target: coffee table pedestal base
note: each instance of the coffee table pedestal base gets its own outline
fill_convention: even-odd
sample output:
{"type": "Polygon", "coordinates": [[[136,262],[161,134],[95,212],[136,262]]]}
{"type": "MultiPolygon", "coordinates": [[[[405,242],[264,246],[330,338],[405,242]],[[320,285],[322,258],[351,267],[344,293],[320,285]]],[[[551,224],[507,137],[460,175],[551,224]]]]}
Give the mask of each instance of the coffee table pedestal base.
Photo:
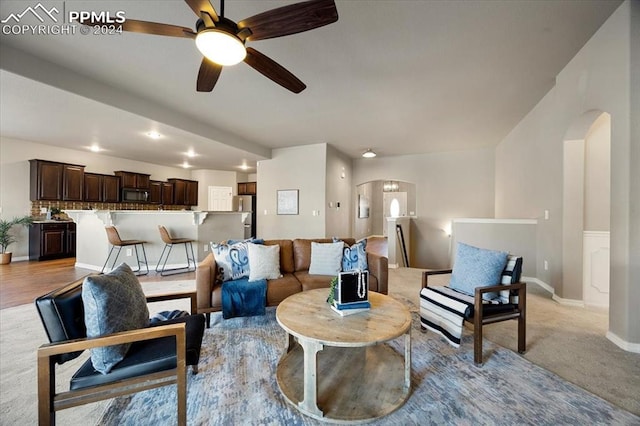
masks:
{"type": "MultiPolygon", "coordinates": [[[[289,351],[284,354],[277,367],[277,382],[282,393],[289,402],[303,413],[316,419],[340,423],[358,423],[385,416],[404,404],[410,393],[410,356],[407,352],[401,355],[386,344],[360,347],[342,347],[326,346],[310,342],[302,342],[305,348],[298,344],[290,345],[289,351]]],[[[405,334],[406,343],[410,348],[410,336],[405,334]]]]}

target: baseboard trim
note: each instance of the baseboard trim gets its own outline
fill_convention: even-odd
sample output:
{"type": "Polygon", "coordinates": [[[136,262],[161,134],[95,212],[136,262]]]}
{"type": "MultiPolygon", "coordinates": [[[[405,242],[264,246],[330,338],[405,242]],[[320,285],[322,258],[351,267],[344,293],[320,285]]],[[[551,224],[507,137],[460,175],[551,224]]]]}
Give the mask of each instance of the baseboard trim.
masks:
{"type": "Polygon", "coordinates": [[[547,291],[552,294],[552,299],[558,303],[563,305],[580,307],[584,308],[586,306],[582,300],[569,299],[565,299],[560,297],[556,295],[553,287],[542,281],[534,277],[526,277],[522,276],[521,280],[527,282],[532,282],[538,285],[547,291]]]}
{"type": "Polygon", "coordinates": [[[611,331],[607,331],[605,336],[609,340],[622,349],[628,352],[636,353],[640,353],[640,343],[634,343],[628,342],[618,336],[611,331]]]}

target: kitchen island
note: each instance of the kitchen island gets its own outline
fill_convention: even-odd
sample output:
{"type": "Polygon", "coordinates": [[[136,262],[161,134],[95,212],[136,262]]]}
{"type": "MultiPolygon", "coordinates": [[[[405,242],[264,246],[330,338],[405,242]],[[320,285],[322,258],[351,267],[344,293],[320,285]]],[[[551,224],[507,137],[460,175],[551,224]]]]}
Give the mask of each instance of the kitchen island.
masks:
{"type": "MultiPolygon", "coordinates": [[[[115,226],[122,239],[134,239],[146,241],[145,248],[150,270],[154,269],[164,247],[158,229],[158,225],[164,225],[173,237],[193,239],[196,258],[199,262],[208,254],[210,242],[218,242],[229,239],[245,239],[245,225],[250,224],[251,212],[180,211],[170,210],[64,210],[76,222],[76,262],[75,266],[99,271],[106,260],[110,247],[105,230],[105,226],[115,226]]],[[[172,251],[166,267],[177,267],[186,264],[184,250],[177,249],[172,251]]],[[[118,263],[126,262],[133,267],[136,263],[135,253],[131,253],[131,249],[124,248],[118,259],[118,263]]],[[[113,261],[113,256],[109,264],[113,261]]]]}

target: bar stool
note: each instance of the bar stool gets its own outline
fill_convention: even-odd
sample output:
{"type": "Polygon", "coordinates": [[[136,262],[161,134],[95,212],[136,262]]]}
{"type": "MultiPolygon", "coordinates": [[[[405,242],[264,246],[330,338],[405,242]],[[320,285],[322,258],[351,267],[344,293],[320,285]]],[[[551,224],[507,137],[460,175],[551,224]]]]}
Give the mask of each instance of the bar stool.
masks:
{"type": "Polygon", "coordinates": [[[196,262],[192,244],[194,240],[186,238],[172,238],[167,230],[164,226],[160,225],[158,227],[162,240],[165,244],[157,265],[155,271],[160,273],[162,276],[167,275],[166,272],[171,272],[174,274],[195,271],[196,267],[196,262]],[[187,261],[187,267],[182,267],[169,269],[165,268],[174,244],[184,244],[187,261]],[[159,266],[162,262],[162,267],[159,266]],[[166,257],[164,256],[166,250],[166,257]],[[193,261],[193,267],[191,264],[193,261]]]}
{"type": "Polygon", "coordinates": [[[123,240],[121,239],[117,230],[114,226],[107,226],[105,228],[109,242],[112,247],[102,268],[101,273],[102,273],[107,265],[112,253],[117,246],[118,250],[112,265],[111,270],[115,267],[116,262],[123,247],[130,246],[134,246],[134,249],[138,266],[138,269],[134,271],[138,275],[147,275],[149,272],[148,263],[144,246],[145,241],[141,240],[123,240]],[[144,260],[140,260],[138,249],[139,245],[141,247],[144,260]],[[142,273],[142,265],[145,265],[146,272],[142,273]]]}

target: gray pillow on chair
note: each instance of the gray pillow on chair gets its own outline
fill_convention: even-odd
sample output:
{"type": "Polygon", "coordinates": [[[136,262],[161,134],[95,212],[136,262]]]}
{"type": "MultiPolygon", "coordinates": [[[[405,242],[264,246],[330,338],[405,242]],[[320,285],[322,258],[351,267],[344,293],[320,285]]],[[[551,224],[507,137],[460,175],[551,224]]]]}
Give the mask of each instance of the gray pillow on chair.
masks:
{"type": "MultiPolygon", "coordinates": [[[[149,326],[149,314],[145,297],[138,279],[127,264],[123,263],[107,274],[90,276],[86,277],[83,283],[82,295],[87,336],[90,338],[125,331],[143,328],[149,326]]],[[[124,358],[131,344],[122,344],[91,349],[91,358],[94,368],[105,375],[119,362],[124,358]]]]}

